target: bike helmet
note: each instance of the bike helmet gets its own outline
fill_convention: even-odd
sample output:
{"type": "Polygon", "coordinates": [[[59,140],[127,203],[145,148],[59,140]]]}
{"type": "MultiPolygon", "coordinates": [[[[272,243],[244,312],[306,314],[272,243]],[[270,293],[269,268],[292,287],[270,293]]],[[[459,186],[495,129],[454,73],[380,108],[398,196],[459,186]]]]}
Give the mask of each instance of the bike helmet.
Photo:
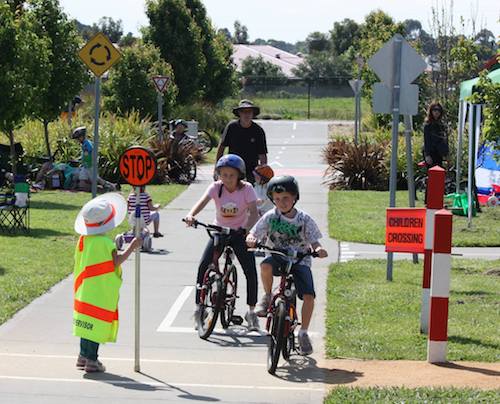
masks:
{"type": "Polygon", "coordinates": [[[238,170],[239,174],[240,181],[246,177],[246,169],[245,164],[243,160],[240,156],[233,154],[223,155],[216,163],[216,170],[218,174],[221,167],[230,167],[238,170]]]}
{"type": "Polygon", "coordinates": [[[175,129],[178,125],[182,125],[186,128],[188,128],[187,122],[182,119],[176,119],[173,123],[173,128],[175,129]]]}
{"type": "Polygon", "coordinates": [[[82,127],[77,127],[72,133],[72,139],[76,139],[82,137],[82,136],[86,136],[87,130],[85,126],[80,126],[82,127]]]}
{"type": "Polygon", "coordinates": [[[273,192],[281,193],[282,192],[288,192],[292,194],[296,195],[296,201],[298,201],[300,196],[298,183],[296,179],[292,176],[285,175],[287,176],[282,176],[274,177],[269,181],[268,186],[267,195],[270,200],[274,203],[272,196],[273,192]]]}
{"type": "Polygon", "coordinates": [[[264,183],[266,183],[274,177],[274,172],[272,168],[270,166],[266,165],[260,165],[255,168],[254,173],[255,174],[259,175],[264,181],[264,183]]]}

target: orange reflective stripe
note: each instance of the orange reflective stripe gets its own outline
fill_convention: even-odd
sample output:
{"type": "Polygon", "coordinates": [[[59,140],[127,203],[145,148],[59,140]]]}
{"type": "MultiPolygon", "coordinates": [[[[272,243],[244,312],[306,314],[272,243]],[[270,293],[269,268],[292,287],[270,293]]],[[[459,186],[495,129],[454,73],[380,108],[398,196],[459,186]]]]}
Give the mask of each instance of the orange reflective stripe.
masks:
{"type": "Polygon", "coordinates": [[[114,311],[115,312],[111,311],[74,299],[74,310],[81,314],[82,314],[107,322],[112,322],[118,320],[118,310],[114,311]]]}
{"type": "Polygon", "coordinates": [[[105,274],[107,273],[114,272],[115,270],[114,264],[112,260],[97,264],[85,267],[85,268],[79,275],[75,280],[74,285],[74,292],[76,292],[82,283],[84,279],[105,274]]]}

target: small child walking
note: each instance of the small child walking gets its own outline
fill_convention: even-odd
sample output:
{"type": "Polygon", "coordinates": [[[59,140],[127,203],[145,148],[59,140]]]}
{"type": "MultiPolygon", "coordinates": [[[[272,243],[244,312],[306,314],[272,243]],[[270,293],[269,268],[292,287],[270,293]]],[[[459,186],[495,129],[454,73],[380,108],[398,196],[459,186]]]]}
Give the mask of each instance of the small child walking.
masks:
{"type": "Polygon", "coordinates": [[[100,343],[115,342],[118,329],[118,310],[119,290],[122,282],[121,273],[121,265],[135,249],[141,246],[142,240],[134,238],[126,250],[121,253],[117,252],[115,244],[105,233],[114,229],[125,219],[127,212],[127,204],[124,198],[118,193],[109,193],[99,196],[86,203],[78,214],[75,222],[74,229],[80,236],[75,249],[73,334],[80,338],[80,353],[77,359],[76,367],[87,372],[105,372],[105,367],[98,359],[98,351],[100,343]]]}

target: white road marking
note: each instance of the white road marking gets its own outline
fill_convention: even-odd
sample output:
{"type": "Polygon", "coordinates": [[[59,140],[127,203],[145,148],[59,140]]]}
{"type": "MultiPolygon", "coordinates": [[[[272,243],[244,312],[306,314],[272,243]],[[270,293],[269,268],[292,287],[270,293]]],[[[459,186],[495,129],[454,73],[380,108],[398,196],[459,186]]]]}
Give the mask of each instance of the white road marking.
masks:
{"type": "Polygon", "coordinates": [[[293,130],[296,130],[297,126],[297,124],[295,121],[293,124],[293,130]]]}
{"type": "Polygon", "coordinates": [[[277,157],[276,155],[276,160],[280,159],[280,158],[279,154],[277,157]]]}
{"type": "Polygon", "coordinates": [[[292,134],[291,137],[292,139],[295,138],[295,135],[292,134]]]}
{"type": "MultiPolygon", "coordinates": [[[[187,365],[204,365],[211,366],[209,365],[226,366],[240,366],[244,367],[248,366],[255,367],[260,367],[267,366],[263,363],[252,363],[230,362],[193,361],[166,359],[147,359],[141,358],[141,362],[148,363],[159,363],[187,365]]],[[[56,355],[34,354],[12,353],[0,353],[0,357],[7,357],[32,358],[57,359],[66,359],[75,360],[75,355],[56,355]]],[[[104,357],[100,356],[100,359],[107,361],[113,361],[130,362],[134,361],[134,358],[104,357]]]]}
{"type": "Polygon", "coordinates": [[[285,150],[286,148],[287,147],[283,146],[282,145],[281,150],[285,150]]]}
{"type": "Polygon", "coordinates": [[[162,332],[166,329],[170,328],[182,307],[194,289],[194,286],[186,286],[176,300],[170,309],[166,316],[162,322],[158,327],[156,331],[158,332],[162,332]]]}
{"type": "MultiPolygon", "coordinates": [[[[231,327],[227,329],[219,328],[214,328],[213,334],[219,335],[223,335],[245,337],[263,337],[269,335],[264,331],[249,331],[245,328],[237,328],[231,327]]],[[[192,334],[196,334],[199,332],[193,328],[195,327],[169,327],[161,330],[160,332],[175,333],[192,334]]]]}
{"type": "Polygon", "coordinates": [[[168,382],[161,383],[159,382],[153,382],[147,379],[137,380],[95,379],[97,380],[80,378],[79,379],[69,378],[58,378],[36,377],[18,376],[0,375],[0,379],[23,381],[54,382],[79,383],[93,383],[97,384],[108,383],[111,385],[144,385],[154,387],[181,387],[204,388],[236,389],[247,390],[266,390],[289,391],[312,391],[323,392],[324,388],[284,386],[273,386],[253,385],[209,384],[196,383],[168,382]]]}

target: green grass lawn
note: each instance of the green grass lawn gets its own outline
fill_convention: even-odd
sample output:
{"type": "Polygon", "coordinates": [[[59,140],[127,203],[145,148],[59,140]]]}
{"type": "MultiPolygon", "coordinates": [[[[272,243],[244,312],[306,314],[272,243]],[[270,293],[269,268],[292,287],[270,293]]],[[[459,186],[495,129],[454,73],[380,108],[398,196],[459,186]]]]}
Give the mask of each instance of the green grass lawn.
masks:
{"type": "MultiPolygon", "coordinates": [[[[389,201],[389,192],[365,191],[330,191],[329,196],[329,236],[339,240],[378,244],[385,244],[385,214],[389,201]]],[[[460,216],[453,215],[453,246],[500,246],[500,208],[486,208],[472,220],[472,229],[467,229],[467,218],[460,216]]],[[[398,191],[396,203],[398,207],[408,207],[408,191],[398,191]]],[[[423,207],[423,196],[420,195],[416,206],[423,207]]]]}
{"type": "MultiPolygon", "coordinates": [[[[386,260],[357,260],[346,263],[333,264],[330,269],[327,288],[326,353],[329,358],[344,357],[366,359],[399,360],[426,360],[427,338],[419,333],[422,273],[422,263],[414,265],[409,261],[394,261],[393,282],[386,282],[386,260]]],[[[448,359],[493,362],[500,360],[500,336],[498,329],[500,314],[500,261],[452,259],[451,290],[449,305],[448,342],[448,359]]]]}
{"type": "Polygon", "coordinates": [[[500,402],[500,390],[481,390],[469,389],[447,388],[419,388],[415,389],[403,388],[360,388],[338,387],[330,391],[324,402],[325,404],[350,403],[398,403],[413,404],[422,403],[445,404],[480,403],[491,403],[500,402]]]}
{"type": "MultiPolygon", "coordinates": [[[[266,115],[279,116],[283,119],[307,119],[308,103],[307,96],[300,98],[252,98],[252,101],[261,108],[261,117],[266,115]]],[[[311,98],[310,113],[310,119],[333,120],[353,120],[355,107],[354,102],[354,97],[340,97],[338,98],[311,98]]],[[[238,104],[239,99],[226,99],[224,102],[225,108],[228,109],[238,104]]],[[[362,110],[368,111],[370,105],[364,100],[362,100],[362,110]]]]}
{"type": "MultiPolygon", "coordinates": [[[[4,322],[20,309],[45,292],[52,286],[73,271],[73,257],[77,236],[73,228],[75,219],[83,204],[92,198],[89,193],[77,193],[54,191],[44,191],[32,195],[30,212],[31,220],[31,231],[29,235],[20,234],[14,235],[0,234],[0,324],[4,322]]],[[[160,185],[147,188],[155,203],[160,203],[163,207],[184,190],[186,186],[176,185],[160,185]]],[[[126,220],[120,227],[109,235],[113,236],[128,229],[126,220]]],[[[122,191],[125,197],[130,191],[130,186],[124,186],[122,191]]]]}

